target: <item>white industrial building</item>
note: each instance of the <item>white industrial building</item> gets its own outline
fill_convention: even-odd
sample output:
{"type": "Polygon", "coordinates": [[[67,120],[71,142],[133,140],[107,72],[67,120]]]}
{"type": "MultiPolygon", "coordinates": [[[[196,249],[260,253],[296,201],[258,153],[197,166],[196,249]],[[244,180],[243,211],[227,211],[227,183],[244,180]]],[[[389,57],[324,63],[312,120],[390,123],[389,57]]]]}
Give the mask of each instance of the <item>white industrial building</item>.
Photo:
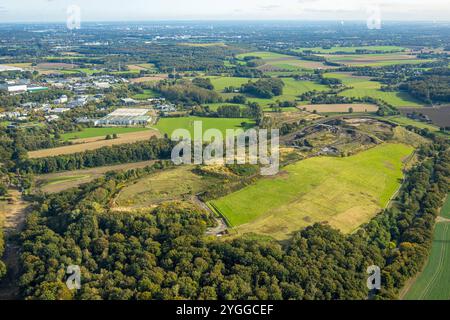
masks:
{"type": "Polygon", "coordinates": [[[126,126],[147,125],[151,122],[152,118],[146,114],[151,110],[147,109],[131,109],[125,108],[123,109],[118,109],[103,118],[94,121],[94,126],[111,125],[126,126]]]}

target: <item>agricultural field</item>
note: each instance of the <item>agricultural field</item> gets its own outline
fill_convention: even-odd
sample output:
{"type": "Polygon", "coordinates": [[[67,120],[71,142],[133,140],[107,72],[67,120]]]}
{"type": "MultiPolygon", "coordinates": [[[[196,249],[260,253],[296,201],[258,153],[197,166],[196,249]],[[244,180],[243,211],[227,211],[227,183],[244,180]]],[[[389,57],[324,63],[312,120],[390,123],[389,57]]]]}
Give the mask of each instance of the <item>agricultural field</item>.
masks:
{"type": "Polygon", "coordinates": [[[349,112],[350,108],[352,109],[352,112],[375,112],[379,109],[376,105],[368,104],[316,104],[312,105],[303,105],[298,108],[305,109],[310,112],[315,111],[319,113],[344,113],[349,112]]]}
{"type": "Polygon", "coordinates": [[[154,136],[159,136],[158,132],[154,130],[144,130],[146,131],[141,131],[122,134],[116,139],[107,140],[103,137],[99,137],[85,138],[72,140],[73,145],[58,147],[54,148],[37,150],[28,152],[29,158],[39,158],[70,154],[92,150],[98,149],[104,147],[122,144],[133,143],[139,141],[147,140],[154,136]]]}
{"type": "Polygon", "coordinates": [[[303,60],[298,57],[287,55],[270,52],[251,52],[249,53],[241,54],[236,57],[239,59],[243,59],[246,57],[257,57],[262,59],[265,64],[257,68],[265,72],[282,71],[299,71],[303,70],[326,69],[330,69],[335,67],[325,65],[319,61],[315,61],[303,60]]]}
{"type": "Polygon", "coordinates": [[[420,107],[425,106],[421,102],[415,99],[405,92],[387,92],[381,91],[381,83],[374,81],[370,81],[370,77],[355,76],[348,73],[325,73],[324,76],[330,78],[337,78],[342,80],[345,85],[353,87],[352,89],[346,90],[340,93],[340,95],[350,97],[359,97],[359,98],[367,96],[382,100],[396,107],[420,107]]]}
{"type": "Polygon", "coordinates": [[[233,130],[242,129],[247,129],[254,126],[254,121],[250,119],[244,118],[217,118],[195,117],[177,117],[175,118],[161,118],[155,126],[162,134],[166,134],[170,137],[173,132],[178,129],[187,129],[190,133],[193,138],[194,134],[194,122],[201,121],[202,125],[203,133],[209,129],[217,129],[221,131],[224,136],[227,129],[235,129],[233,130]],[[241,125],[245,122],[245,128],[241,125]]]}
{"type": "Polygon", "coordinates": [[[38,175],[36,178],[36,184],[39,189],[46,193],[57,193],[69,189],[77,187],[81,185],[92,181],[101,177],[106,173],[112,171],[126,171],[126,170],[142,168],[152,165],[155,161],[151,160],[149,161],[144,161],[140,162],[107,166],[78,170],[61,172],[42,175],[38,175]]]}
{"type": "MultiPolygon", "coordinates": [[[[283,90],[283,95],[274,97],[271,99],[265,99],[252,97],[247,95],[248,101],[256,102],[263,106],[266,106],[272,103],[276,103],[278,101],[295,101],[298,97],[300,95],[306,92],[315,90],[318,91],[325,91],[330,89],[327,86],[316,83],[312,81],[299,81],[292,78],[284,78],[280,79],[285,83],[283,90]]],[[[248,78],[226,77],[210,77],[211,81],[214,86],[215,90],[225,98],[229,98],[235,95],[234,93],[223,93],[224,89],[231,86],[238,88],[243,84],[247,83],[249,80],[248,78]]]]}
{"type": "Polygon", "coordinates": [[[115,209],[119,211],[121,207],[138,209],[141,208],[150,207],[163,202],[170,201],[188,199],[205,190],[212,184],[220,182],[220,178],[204,177],[193,172],[194,166],[180,166],[160,172],[159,172],[143,178],[128,186],[122,189],[115,201],[115,209]]]}
{"type": "Polygon", "coordinates": [[[415,56],[402,53],[386,53],[384,54],[353,54],[343,55],[333,54],[321,55],[331,62],[338,63],[349,66],[364,66],[377,67],[393,65],[400,64],[416,64],[425,63],[433,60],[427,59],[419,59],[415,56]]]}
{"type": "Polygon", "coordinates": [[[116,135],[124,134],[149,130],[148,128],[140,127],[100,127],[96,128],[86,128],[81,131],[62,134],[60,139],[67,141],[77,139],[85,139],[89,138],[100,137],[104,138],[108,135],[118,134],[116,135]]]}
{"type": "Polygon", "coordinates": [[[412,153],[413,148],[404,144],[386,143],[349,157],[342,158],[332,157],[318,157],[307,159],[285,167],[276,177],[262,178],[252,185],[219,199],[210,202],[210,206],[226,218],[229,223],[238,234],[255,233],[270,236],[279,240],[287,239],[296,231],[317,222],[326,223],[347,233],[353,231],[373,217],[385,207],[398,189],[403,176],[402,169],[407,158],[412,153]]]}
{"type": "Polygon", "coordinates": [[[307,52],[309,51],[315,53],[331,54],[339,52],[348,53],[355,53],[360,50],[375,51],[385,52],[389,53],[394,52],[402,52],[407,50],[406,48],[398,46],[363,46],[349,47],[345,47],[333,46],[332,48],[326,49],[320,47],[306,48],[300,48],[293,51],[300,52],[307,52]]]}
{"type": "Polygon", "coordinates": [[[449,195],[438,219],[435,227],[434,236],[431,252],[428,262],[423,271],[411,286],[404,297],[407,300],[450,300],[450,275],[448,271],[450,267],[450,197],[449,195]]]}

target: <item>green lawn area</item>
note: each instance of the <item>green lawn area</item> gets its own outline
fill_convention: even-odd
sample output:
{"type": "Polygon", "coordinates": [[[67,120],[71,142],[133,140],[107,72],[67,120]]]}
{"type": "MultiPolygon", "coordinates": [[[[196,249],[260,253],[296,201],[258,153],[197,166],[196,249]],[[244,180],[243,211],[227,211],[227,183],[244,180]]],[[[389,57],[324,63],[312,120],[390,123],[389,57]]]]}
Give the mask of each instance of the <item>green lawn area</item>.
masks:
{"type": "Polygon", "coordinates": [[[146,89],[143,93],[139,94],[136,94],[131,97],[132,99],[141,100],[146,100],[152,98],[158,97],[158,94],[153,91],[154,90],[146,89]]]}
{"type": "Polygon", "coordinates": [[[329,54],[338,52],[355,53],[357,49],[358,50],[378,51],[389,52],[400,52],[406,50],[406,48],[398,46],[368,46],[346,47],[342,47],[334,46],[329,49],[324,49],[320,47],[306,48],[302,48],[294,50],[294,51],[299,52],[310,51],[320,53],[324,53],[329,54]]]}
{"type": "Polygon", "coordinates": [[[292,233],[316,222],[326,222],[344,232],[351,232],[369,220],[385,207],[400,185],[402,174],[403,162],[413,151],[412,147],[402,144],[386,143],[352,156],[343,158],[333,157],[316,157],[297,162],[282,169],[278,176],[262,178],[252,185],[219,199],[210,202],[210,206],[223,215],[239,234],[252,233],[267,235],[280,240],[287,239],[292,233]]]}
{"type": "Polygon", "coordinates": [[[246,118],[217,118],[195,117],[176,117],[172,118],[161,118],[155,126],[161,133],[170,135],[177,129],[187,129],[190,133],[193,139],[194,131],[194,122],[198,121],[202,122],[203,133],[209,129],[219,129],[225,137],[226,129],[247,129],[255,124],[253,120],[246,118]],[[244,122],[247,123],[247,127],[243,128],[240,124],[244,122]]]}
{"type": "Polygon", "coordinates": [[[68,133],[61,135],[62,140],[83,139],[97,137],[104,137],[108,135],[111,135],[115,133],[119,135],[122,134],[143,131],[149,128],[137,127],[100,127],[98,128],[86,128],[81,131],[68,133]]]}
{"type": "MultiPolygon", "coordinates": [[[[405,295],[406,300],[450,300],[450,274],[448,271],[450,267],[450,222],[437,222],[434,233],[434,237],[430,257],[425,268],[405,295]]],[[[450,219],[450,195],[449,195],[444,206],[441,211],[441,216],[450,219]]]]}
{"type": "Polygon", "coordinates": [[[351,74],[345,73],[324,73],[325,77],[342,79],[343,83],[354,88],[344,91],[339,94],[343,96],[360,98],[367,96],[379,99],[391,104],[396,107],[420,107],[424,106],[421,102],[415,99],[405,92],[387,92],[381,91],[381,83],[376,81],[372,81],[367,77],[352,76],[351,74]]]}

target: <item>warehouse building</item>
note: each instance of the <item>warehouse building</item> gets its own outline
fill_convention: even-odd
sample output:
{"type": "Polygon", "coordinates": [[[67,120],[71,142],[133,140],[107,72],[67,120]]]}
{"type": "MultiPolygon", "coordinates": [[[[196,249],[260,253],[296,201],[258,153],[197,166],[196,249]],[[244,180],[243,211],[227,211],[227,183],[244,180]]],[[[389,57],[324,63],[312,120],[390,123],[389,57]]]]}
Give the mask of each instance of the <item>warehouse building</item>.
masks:
{"type": "Polygon", "coordinates": [[[147,116],[147,113],[151,110],[147,109],[118,109],[103,118],[94,121],[94,125],[97,126],[113,125],[122,126],[135,126],[140,125],[144,126],[149,124],[152,119],[150,116],[147,116]]]}

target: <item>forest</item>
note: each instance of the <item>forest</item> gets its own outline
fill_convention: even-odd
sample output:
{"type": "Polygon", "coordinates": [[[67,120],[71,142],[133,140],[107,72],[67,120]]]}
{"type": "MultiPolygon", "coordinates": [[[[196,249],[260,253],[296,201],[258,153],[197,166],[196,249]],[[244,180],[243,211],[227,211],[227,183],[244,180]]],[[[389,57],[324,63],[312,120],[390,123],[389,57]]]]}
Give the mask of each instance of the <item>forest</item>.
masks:
{"type": "Polygon", "coordinates": [[[212,217],[201,209],[185,203],[167,203],[140,213],[109,214],[108,203],[123,182],[130,181],[141,175],[165,167],[160,162],[149,168],[113,174],[84,186],[79,190],[74,189],[37,200],[39,204],[34,212],[28,217],[25,230],[22,234],[23,251],[22,260],[24,267],[20,282],[23,294],[28,299],[337,299],[367,299],[368,293],[365,284],[367,266],[379,265],[383,271],[382,291],[370,293],[374,299],[394,299],[406,280],[415,275],[422,267],[427,257],[435,218],[449,187],[450,167],[449,141],[433,136],[433,143],[421,147],[418,152],[420,164],[410,170],[395,204],[352,235],[345,235],[323,224],[317,224],[296,233],[288,243],[283,244],[270,240],[255,239],[243,237],[230,241],[213,240],[204,236],[206,228],[215,225],[212,217]],[[83,287],[78,291],[69,291],[65,285],[65,267],[71,264],[82,265],[83,287]]]}

